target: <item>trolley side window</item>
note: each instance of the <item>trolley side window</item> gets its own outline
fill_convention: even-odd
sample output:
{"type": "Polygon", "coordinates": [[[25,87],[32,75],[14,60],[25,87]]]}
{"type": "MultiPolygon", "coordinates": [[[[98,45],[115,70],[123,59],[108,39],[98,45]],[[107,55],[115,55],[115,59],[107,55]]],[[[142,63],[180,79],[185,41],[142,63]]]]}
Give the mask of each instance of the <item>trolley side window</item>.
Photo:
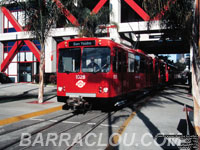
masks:
{"type": "Polygon", "coordinates": [[[118,71],[119,73],[122,72],[122,52],[120,50],[118,53],[118,71]]]}
{"type": "Polygon", "coordinates": [[[114,49],[113,64],[113,72],[117,73],[126,72],[127,72],[127,64],[126,60],[127,62],[126,54],[127,53],[123,52],[123,50],[115,48],[114,49]]]}
{"type": "Polygon", "coordinates": [[[67,49],[60,49],[59,52],[59,59],[58,68],[58,72],[62,73],[66,72],[64,73],[79,72],[80,70],[80,63],[81,53],[81,49],[79,48],[69,48],[67,49]]]}
{"type": "Polygon", "coordinates": [[[140,57],[141,56],[137,55],[135,57],[135,62],[134,69],[136,73],[139,73],[140,71],[140,57]]]}
{"type": "Polygon", "coordinates": [[[83,47],[82,62],[82,72],[94,72],[92,73],[101,72],[109,72],[110,70],[110,48],[106,47],[85,47],[84,49],[83,47]]]}
{"type": "Polygon", "coordinates": [[[131,53],[128,53],[128,72],[134,72],[134,71],[135,67],[134,69],[135,59],[135,55],[131,53]]]}
{"type": "Polygon", "coordinates": [[[146,61],[144,57],[142,55],[140,62],[140,73],[145,73],[146,70],[147,72],[146,68],[147,70],[146,65],[146,61]]]}
{"type": "Polygon", "coordinates": [[[122,61],[121,59],[122,63],[122,72],[127,72],[127,53],[126,52],[122,52],[122,58],[121,56],[122,61]]]}

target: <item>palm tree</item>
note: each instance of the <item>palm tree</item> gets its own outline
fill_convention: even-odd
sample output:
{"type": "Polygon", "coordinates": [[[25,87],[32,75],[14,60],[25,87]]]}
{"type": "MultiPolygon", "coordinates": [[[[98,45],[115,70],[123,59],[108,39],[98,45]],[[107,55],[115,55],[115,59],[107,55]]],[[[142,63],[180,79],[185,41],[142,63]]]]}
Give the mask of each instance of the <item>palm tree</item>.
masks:
{"type": "MultiPolygon", "coordinates": [[[[111,13],[110,9],[109,8],[105,6],[97,13],[92,12],[92,10],[88,8],[84,5],[84,0],[78,0],[76,6],[72,1],[71,3],[67,1],[66,3],[64,0],[63,4],[68,7],[68,8],[71,12],[77,19],[79,24],[78,28],[79,33],[79,37],[93,37],[98,36],[102,34],[105,28],[103,29],[98,27],[101,26],[105,26],[109,24],[109,16],[111,13]]],[[[74,24],[68,24],[65,26],[74,26],[74,24]]],[[[113,24],[115,24],[114,22],[113,24]]]]}
{"type": "MultiPolygon", "coordinates": [[[[79,30],[79,36],[81,37],[85,36],[88,37],[101,36],[98,34],[102,34],[103,30],[103,29],[99,32],[98,33],[95,31],[102,28],[97,28],[100,26],[98,25],[105,26],[108,24],[109,20],[109,18],[108,18],[110,13],[109,9],[104,8],[99,11],[98,14],[92,13],[88,8],[84,8],[82,12],[81,10],[81,14],[82,13],[84,14],[82,15],[79,14],[80,17],[78,19],[80,23],[79,30]]],[[[80,11],[78,12],[80,13],[80,11]]]]}
{"type": "MultiPolygon", "coordinates": [[[[44,79],[45,59],[45,42],[50,32],[49,33],[50,30],[55,24],[61,14],[61,10],[57,7],[56,3],[52,0],[27,0],[23,2],[21,2],[17,0],[5,0],[1,1],[0,6],[6,6],[11,4],[14,5],[21,7],[25,14],[23,19],[25,24],[25,28],[29,28],[28,29],[39,41],[41,46],[40,55],[39,75],[39,84],[38,101],[39,103],[43,103],[44,87],[44,79]]],[[[74,1],[72,0],[68,0],[68,2],[70,1],[74,1]]]]}
{"type": "Polygon", "coordinates": [[[49,32],[52,27],[58,19],[58,17],[61,13],[61,12],[56,5],[53,0],[27,0],[26,2],[18,4],[23,8],[23,9],[25,12],[25,18],[24,18],[27,25],[32,34],[36,36],[36,37],[39,41],[41,46],[40,55],[39,75],[39,82],[38,101],[39,103],[43,103],[44,87],[44,83],[45,55],[45,42],[49,34],[49,32]]]}
{"type": "MultiPolygon", "coordinates": [[[[25,13],[24,17],[25,27],[39,40],[41,47],[40,54],[39,77],[39,84],[38,101],[39,103],[43,103],[44,87],[44,80],[45,58],[45,42],[47,38],[49,35],[51,28],[56,25],[56,24],[63,15],[65,8],[69,9],[78,19],[78,22],[76,22],[70,25],[77,26],[80,32],[80,36],[95,36],[98,25],[107,24],[108,22],[109,10],[108,8],[104,9],[101,10],[98,14],[94,14],[87,8],[82,5],[82,0],[77,1],[76,5],[74,0],[63,0],[61,4],[59,0],[27,0],[23,2],[21,2],[18,0],[3,0],[0,2],[0,6],[5,6],[10,4],[19,6],[23,9],[25,13]]],[[[64,22],[62,19],[62,25],[69,26],[69,22],[65,20],[64,22]]],[[[65,17],[70,14],[66,13],[65,12],[65,17]]]]}
{"type": "Polygon", "coordinates": [[[150,16],[151,20],[149,21],[156,20],[160,20],[161,23],[160,24],[161,27],[167,29],[172,29],[175,31],[177,31],[173,34],[184,35],[185,38],[190,39],[191,35],[193,12],[194,0],[142,0],[143,6],[150,16]]]}

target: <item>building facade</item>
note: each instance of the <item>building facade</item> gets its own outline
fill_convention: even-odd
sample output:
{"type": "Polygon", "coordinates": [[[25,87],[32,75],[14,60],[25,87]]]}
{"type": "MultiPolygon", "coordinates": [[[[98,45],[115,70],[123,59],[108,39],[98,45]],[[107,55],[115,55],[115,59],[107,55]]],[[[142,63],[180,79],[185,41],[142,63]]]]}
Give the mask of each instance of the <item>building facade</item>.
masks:
{"type": "MultiPolygon", "coordinates": [[[[0,13],[0,62],[1,66],[0,67],[1,71],[7,74],[11,78],[13,82],[33,82],[33,77],[38,74],[39,63],[39,59],[40,43],[31,35],[29,31],[24,31],[23,28],[24,27],[23,18],[24,12],[19,8],[10,6],[6,6],[1,8],[0,13]]],[[[104,7],[108,7],[112,12],[109,16],[110,23],[114,22],[118,24],[118,29],[109,27],[108,24],[107,30],[109,37],[117,42],[126,44],[131,46],[135,48],[140,48],[145,51],[158,49],[158,50],[162,49],[161,45],[161,39],[163,35],[159,25],[159,21],[154,21],[154,23],[151,27],[151,32],[150,32],[147,24],[150,18],[147,12],[143,10],[141,1],[137,0],[93,0],[92,2],[89,0],[83,0],[85,6],[89,8],[93,13],[98,13],[100,9],[104,7]]],[[[51,29],[50,36],[47,38],[45,46],[45,73],[56,73],[56,47],[58,43],[64,40],[77,37],[79,31],[74,27],[70,27],[64,28],[61,26],[56,26],[51,29]]],[[[71,11],[66,9],[63,13],[67,21],[73,23],[73,18],[64,13],[71,11]]],[[[59,9],[62,3],[58,0],[54,0],[59,9]]],[[[158,51],[158,53],[162,53],[162,51],[158,51]]],[[[166,53],[166,46],[164,50],[166,53]]],[[[150,51],[151,54],[154,51],[150,51]]]]}

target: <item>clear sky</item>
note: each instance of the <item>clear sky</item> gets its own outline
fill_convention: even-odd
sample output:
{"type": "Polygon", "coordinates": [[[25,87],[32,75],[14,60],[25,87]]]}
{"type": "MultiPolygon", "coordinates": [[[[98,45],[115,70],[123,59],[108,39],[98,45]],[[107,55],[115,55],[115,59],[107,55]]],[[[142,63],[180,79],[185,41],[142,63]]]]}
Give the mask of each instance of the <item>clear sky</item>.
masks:
{"type": "Polygon", "coordinates": [[[161,56],[169,56],[169,59],[174,61],[175,64],[176,60],[176,54],[161,54],[161,56]]]}
{"type": "Polygon", "coordinates": [[[169,57],[170,55],[169,59],[174,61],[175,64],[176,60],[176,54],[170,54],[169,57]]]}

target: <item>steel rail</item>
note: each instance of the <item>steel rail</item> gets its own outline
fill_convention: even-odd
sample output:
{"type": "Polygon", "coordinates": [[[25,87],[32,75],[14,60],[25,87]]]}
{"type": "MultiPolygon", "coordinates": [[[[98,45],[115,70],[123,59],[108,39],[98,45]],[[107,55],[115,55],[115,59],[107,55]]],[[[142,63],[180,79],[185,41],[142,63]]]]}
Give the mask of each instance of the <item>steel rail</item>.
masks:
{"type": "Polygon", "coordinates": [[[90,133],[95,129],[103,122],[110,116],[114,114],[115,113],[117,113],[115,112],[117,111],[113,112],[110,114],[106,114],[105,117],[104,117],[100,120],[90,129],[86,131],[83,135],[83,136],[80,137],[77,141],[73,143],[74,144],[69,147],[64,150],[69,150],[75,146],[79,141],[83,139],[90,133]]]}
{"type": "Polygon", "coordinates": [[[8,130],[0,133],[0,136],[3,135],[16,131],[21,130],[23,128],[25,128],[38,124],[51,120],[55,119],[56,118],[60,117],[73,113],[73,111],[69,112],[65,114],[60,115],[52,117],[46,120],[41,120],[43,121],[36,122],[32,124],[30,124],[18,127],[18,128],[8,130]]]}
{"type": "MultiPolygon", "coordinates": [[[[63,119],[61,119],[58,121],[53,123],[40,128],[30,133],[31,136],[35,135],[40,132],[44,131],[60,123],[63,121],[64,121],[75,116],[77,114],[73,114],[63,119]]],[[[9,148],[16,144],[20,142],[21,138],[20,140],[20,136],[19,138],[15,139],[13,142],[6,145],[0,148],[3,149],[9,148]]]]}
{"type": "MultiPolygon", "coordinates": [[[[93,117],[85,121],[80,123],[80,124],[75,125],[67,129],[63,130],[59,132],[58,133],[59,136],[60,134],[70,130],[74,128],[82,125],[87,123],[88,122],[92,120],[100,117],[104,115],[105,114],[100,114],[100,115],[93,117]]],[[[19,150],[24,150],[31,147],[31,145],[29,146],[27,146],[19,150]]],[[[44,131],[44,130],[43,129],[43,131],[44,131]]]]}

